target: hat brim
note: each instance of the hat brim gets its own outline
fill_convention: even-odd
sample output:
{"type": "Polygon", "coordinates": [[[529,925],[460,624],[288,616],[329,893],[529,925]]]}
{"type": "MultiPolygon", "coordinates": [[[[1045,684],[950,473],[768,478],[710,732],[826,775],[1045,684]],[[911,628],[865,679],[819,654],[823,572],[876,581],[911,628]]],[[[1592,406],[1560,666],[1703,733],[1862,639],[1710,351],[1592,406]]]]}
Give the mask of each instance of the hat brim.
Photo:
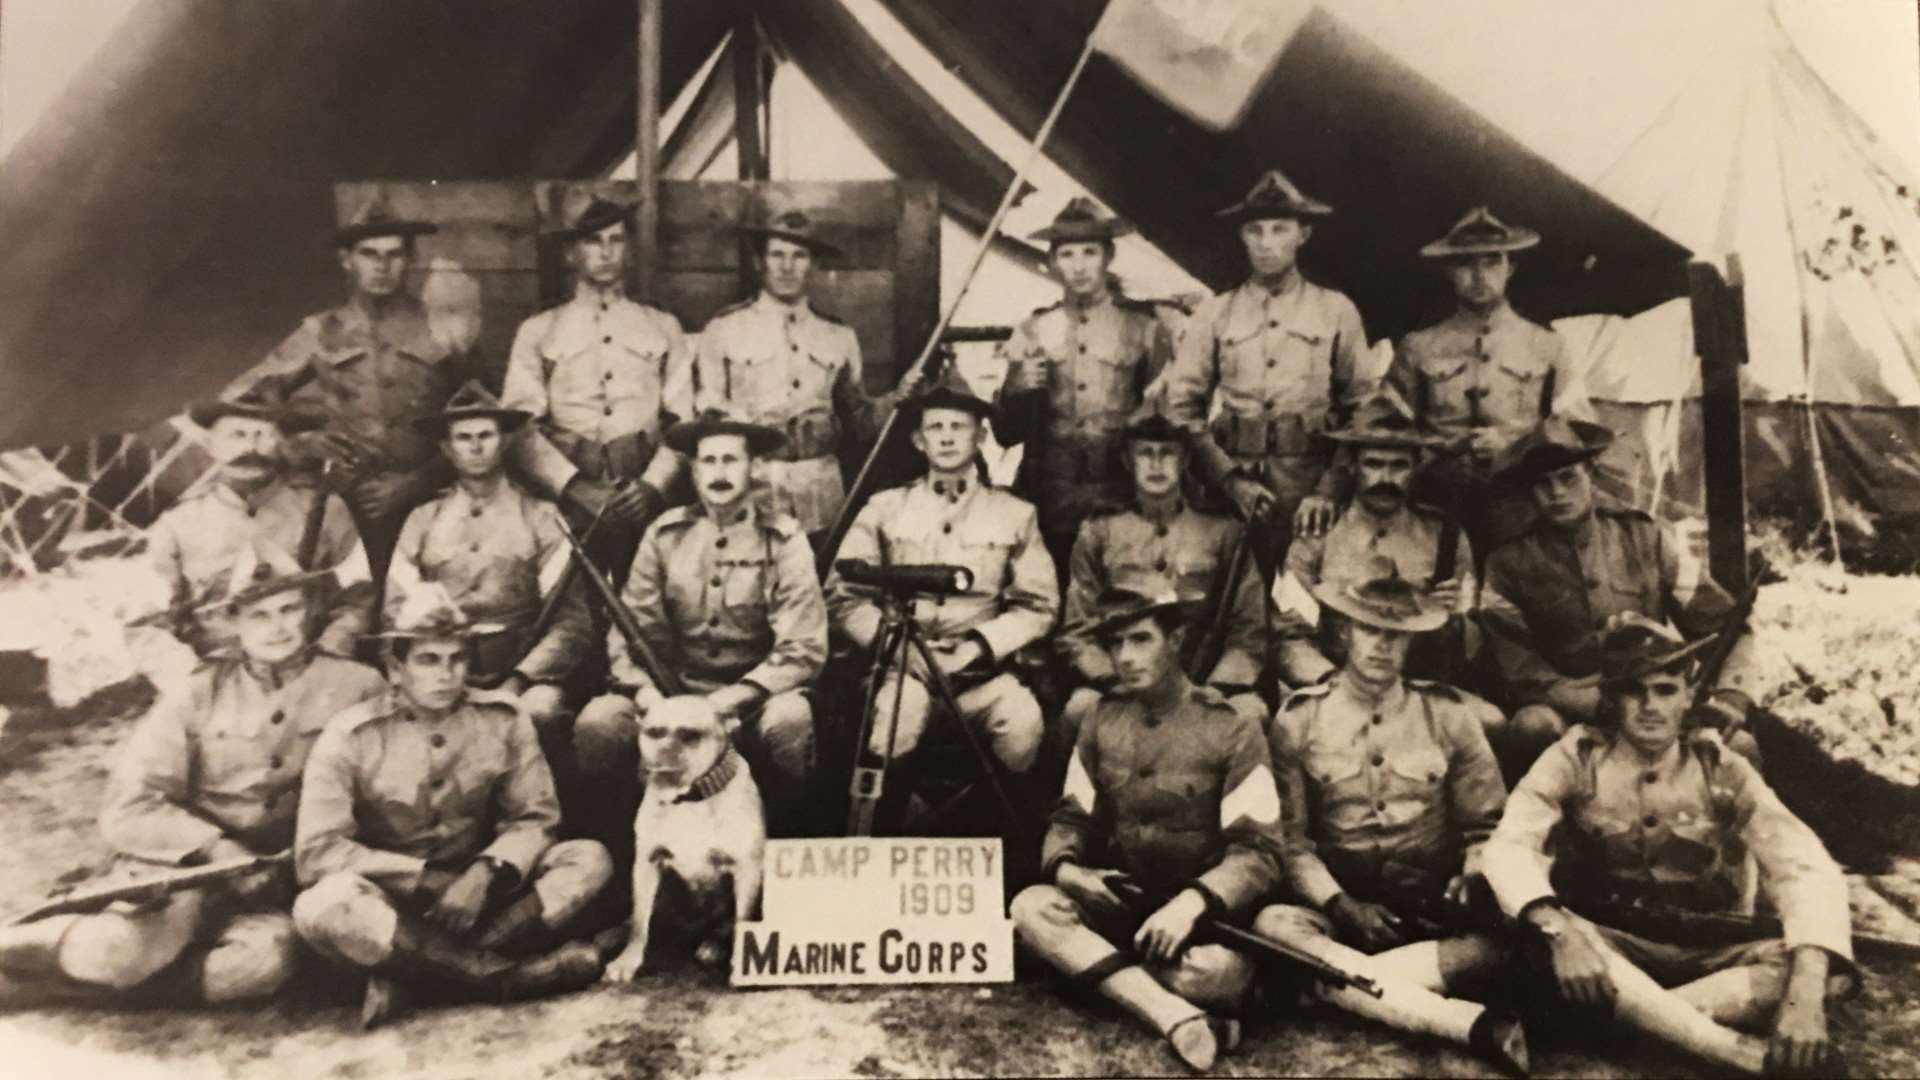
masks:
{"type": "Polygon", "coordinates": [[[305,588],[334,575],[331,569],[307,571],[247,586],[238,593],[230,596],[206,597],[191,606],[193,611],[203,613],[236,608],[293,590],[305,588]]]}
{"type": "Polygon", "coordinates": [[[903,409],[916,419],[930,409],[954,409],[968,412],[982,419],[991,419],[995,410],[993,404],[983,399],[941,387],[903,403],[903,409]]]}
{"type": "Polygon", "coordinates": [[[805,246],[817,256],[834,257],[843,257],[845,253],[843,249],[832,243],[813,236],[773,226],[747,225],[740,228],[742,232],[755,237],[784,239],[805,246]]]}
{"type": "Polygon", "coordinates": [[[1135,226],[1125,220],[1117,218],[1101,222],[1077,222],[1065,224],[1053,224],[1028,235],[1032,242],[1043,244],[1110,241],[1136,232],[1135,226]]]}
{"type": "Polygon", "coordinates": [[[290,434],[313,430],[325,426],[326,418],[307,411],[286,407],[265,407],[227,401],[215,401],[195,404],[188,409],[187,414],[192,421],[203,428],[210,428],[221,418],[234,417],[265,421],[276,424],[283,432],[290,434]]]}
{"type": "Polygon", "coordinates": [[[636,208],[626,207],[607,210],[590,210],[574,223],[545,230],[545,235],[560,240],[571,241],[595,234],[615,224],[624,224],[632,228],[636,208]]]}
{"type": "Polygon", "coordinates": [[[1084,632],[1088,637],[1098,640],[1111,635],[1116,630],[1144,619],[1166,613],[1178,614],[1183,625],[1193,622],[1200,614],[1201,602],[1193,599],[1182,598],[1153,603],[1109,612],[1096,617],[1088,623],[1084,632]]]}
{"type": "Polygon", "coordinates": [[[1333,216],[1334,210],[1330,205],[1313,200],[1304,202],[1280,204],[1248,205],[1244,203],[1236,204],[1216,212],[1216,217],[1226,224],[1235,226],[1256,220],[1283,218],[1292,218],[1308,222],[1333,216]]]}
{"type": "Polygon", "coordinates": [[[1411,433],[1403,435],[1386,435],[1361,431],[1350,431],[1342,429],[1323,433],[1322,437],[1334,443],[1356,446],[1367,446],[1396,449],[1435,450],[1445,445],[1446,439],[1439,434],[1411,433]]]}
{"type": "Polygon", "coordinates": [[[1535,247],[1542,241],[1540,235],[1532,230],[1517,227],[1510,230],[1512,235],[1506,239],[1457,242],[1444,238],[1425,245],[1419,250],[1422,257],[1439,259],[1486,254],[1517,252],[1535,247]]]}
{"type": "Polygon", "coordinates": [[[433,436],[443,436],[452,422],[465,419],[488,418],[498,421],[503,433],[517,429],[531,419],[532,414],[524,410],[492,407],[479,408],[463,408],[420,416],[411,420],[411,426],[417,433],[433,436]]]}
{"type": "Polygon", "coordinates": [[[1440,629],[1447,621],[1450,615],[1446,610],[1422,605],[1417,612],[1407,615],[1390,615],[1358,602],[1347,594],[1346,590],[1331,582],[1322,582],[1312,588],[1312,594],[1322,605],[1339,613],[1350,620],[1373,628],[1410,633],[1422,633],[1440,629]]]}
{"type": "Polygon", "coordinates": [[[434,223],[417,221],[392,221],[344,226],[334,232],[335,247],[350,247],[365,239],[386,236],[409,238],[434,234],[440,230],[434,223]]]}
{"type": "Polygon", "coordinates": [[[690,457],[695,454],[701,439],[720,435],[736,435],[746,438],[749,453],[757,457],[772,453],[788,442],[784,433],[773,427],[734,420],[713,421],[707,420],[680,421],[668,429],[662,440],[670,449],[690,457]]]}
{"type": "Polygon", "coordinates": [[[1189,442],[1191,436],[1189,430],[1161,417],[1154,420],[1130,424],[1123,428],[1121,435],[1124,441],[1144,441],[1169,442],[1185,444],[1189,442]]]}
{"type": "Polygon", "coordinates": [[[1712,645],[1718,638],[1718,634],[1711,634],[1665,653],[1639,661],[1633,667],[1617,672],[1609,673],[1604,670],[1604,661],[1599,683],[1601,687],[1615,687],[1636,681],[1650,674],[1688,660],[1712,645]]]}
{"type": "Polygon", "coordinates": [[[1510,488],[1525,488],[1548,474],[1575,464],[1590,463],[1602,455],[1610,443],[1577,448],[1555,447],[1541,447],[1499,470],[1491,479],[1510,488]]]}
{"type": "Polygon", "coordinates": [[[513,624],[489,621],[469,623],[459,627],[434,627],[415,629],[393,629],[360,635],[362,640],[374,642],[390,642],[402,640],[449,639],[466,641],[501,633],[516,629],[513,624]]]}

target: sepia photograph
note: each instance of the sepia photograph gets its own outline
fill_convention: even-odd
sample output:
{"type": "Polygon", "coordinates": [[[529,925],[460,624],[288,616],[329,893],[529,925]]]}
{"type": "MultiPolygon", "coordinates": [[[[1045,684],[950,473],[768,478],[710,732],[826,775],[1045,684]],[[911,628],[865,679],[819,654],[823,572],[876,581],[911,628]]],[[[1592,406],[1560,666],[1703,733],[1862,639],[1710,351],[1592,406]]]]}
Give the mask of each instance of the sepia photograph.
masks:
{"type": "Polygon", "coordinates": [[[0,931],[0,1078],[643,1080],[973,1077],[1900,1077],[1920,1073],[1920,0],[0,0],[0,931]]]}

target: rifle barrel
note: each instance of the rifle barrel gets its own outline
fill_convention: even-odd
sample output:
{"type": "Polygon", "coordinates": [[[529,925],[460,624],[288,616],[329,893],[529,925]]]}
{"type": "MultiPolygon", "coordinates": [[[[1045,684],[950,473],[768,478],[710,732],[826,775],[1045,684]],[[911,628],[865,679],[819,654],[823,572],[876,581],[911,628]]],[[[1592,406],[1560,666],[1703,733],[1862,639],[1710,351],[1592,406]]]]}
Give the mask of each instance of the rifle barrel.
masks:
{"type": "Polygon", "coordinates": [[[630,656],[651,676],[660,690],[669,697],[685,694],[686,689],[677,672],[663,664],[645,641],[637,621],[605,574],[588,556],[583,543],[562,515],[556,515],[562,534],[574,552],[574,563],[587,578],[607,606],[611,620],[627,644],[630,656]]]}
{"type": "MultiPolygon", "coordinates": [[[[1259,952],[1308,969],[1317,979],[1335,986],[1351,988],[1377,998],[1383,997],[1383,990],[1367,975],[1348,971],[1319,957],[1312,955],[1287,944],[1236,926],[1219,919],[1209,917],[1202,919],[1199,925],[1209,934],[1255,952],[1259,952]]],[[[1131,882],[1109,880],[1109,886],[1116,895],[1130,903],[1141,903],[1149,900],[1143,887],[1131,882]]]]}

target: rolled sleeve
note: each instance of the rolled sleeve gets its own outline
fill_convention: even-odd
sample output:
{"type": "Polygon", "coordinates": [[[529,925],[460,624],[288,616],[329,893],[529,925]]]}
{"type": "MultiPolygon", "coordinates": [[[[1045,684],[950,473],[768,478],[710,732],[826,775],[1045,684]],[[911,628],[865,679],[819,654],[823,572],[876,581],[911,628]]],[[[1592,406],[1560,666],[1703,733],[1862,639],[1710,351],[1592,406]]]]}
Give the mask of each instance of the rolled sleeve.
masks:
{"type": "Polygon", "coordinates": [[[1813,831],[1787,808],[1747,761],[1733,753],[1720,754],[1721,768],[1735,779],[1735,811],[1741,838],[1760,864],[1764,886],[1781,918],[1785,941],[1789,948],[1805,945],[1820,947],[1852,964],[1853,958],[1849,893],[1844,875],[1813,831]]]}
{"type": "Polygon", "coordinates": [[[1577,789],[1580,765],[1576,755],[1577,729],[1543,753],[1509,796],[1497,826],[1480,851],[1480,869],[1505,914],[1516,917],[1532,903],[1556,895],[1549,879],[1553,861],[1548,844],[1550,835],[1563,818],[1568,801],[1577,789]]]}
{"type": "Polygon", "coordinates": [[[1070,762],[1062,793],[1050,816],[1049,827],[1042,844],[1042,878],[1051,882],[1062,864],[1070,862],[1083,864],[1088,854],[1110,830],[1109,809],[1097,790],[1092,778],[1098,773],[1099,752],[1094,723],[1090,720],[1082,728],[1070,762]]]}
{"type": "Polygon", "coordinates": [[[1280,877],[1279,853],[1285,849],[1285,815],[1267,744],[1254,721],[1241,716],[1230,737],[1220,813],[1224,852],[1218,863],[1198,876],[1197,885],[1220,901],[1229,917],[1244,914],[1272,892],[1280,877]]]}
{"type": "Polygon", "coordinates": [[[543,493],[556,498],[580,470],[543,433],[537,421],[549,415],[550,404],[539,346],[550,319],[544,313],[522,322],[511,347],[503,384],[501,402],[503,407],[527,411],[537,420],[527,425],[512,442],[512,455],[520,470],[543,493]]]}
{"type": "Polygon", "coordinates": [[[1286,882],[1295,895],[1315,908],[1320,908],[1344,890],[1318,854],[1310,834],[1311,810],[1305,771],[1301,764],[1299,723],[1284,708],[1272,724],[1269,740],[1270,750],[1283,807],[1282,818],[1286,839],[1283,869],[1286,882]]]}
{"type": "Polygon", "coordinates": [[[1485,734],[1487,722],[1499,718],[1498,711],[1486,701],[1469,697],[1467,711],[1449,711],[1442,722],[1442,732],[1447,744],[1450,815],[1464,849],[1463,873],[1470,875],[1481,873],[1480,862],[1484,847],[1500,821],[1508,796],[1497,761],[1485,734]]]}

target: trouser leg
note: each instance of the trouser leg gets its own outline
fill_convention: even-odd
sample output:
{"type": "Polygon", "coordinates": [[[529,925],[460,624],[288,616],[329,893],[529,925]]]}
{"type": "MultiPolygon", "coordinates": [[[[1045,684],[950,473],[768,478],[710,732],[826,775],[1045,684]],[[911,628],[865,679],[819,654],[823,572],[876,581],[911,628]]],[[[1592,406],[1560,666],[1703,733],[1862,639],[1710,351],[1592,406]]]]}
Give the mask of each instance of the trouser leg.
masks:
{"type": "MultiPolygon", "coordinates": [[[[1657,968],[1671,967],[1680,950],[1579,919],[1570,932],[1587,933],[1603,956],[1616,991],[1613,1014],[1627,1025],[1704,1058],[1757,1076],[1763,1070],[1767,1042],[1731,1029],[1676,991],[1666,989],[1636,961],[1652,962],[1657,968]]],[[[1709,986],[1706,990],[1723,991],[1725,984],[1709,986]]]]}
{"type": "Polygon", "coordinates": [[[1077,904],[1061,890],[1051,885],[1034,885],[1014,897],[1010,910],[1018,941],[1069,977],[1088,983],[1164,1036],[1175,1026],[1203,1013],[1194,1003],[1183,998],[1086,925],[1077,904]]]}
{"type": "Polygon", "coordinates": [[[760,787],[767,810],[768,826],[775,836],[810,836],[820,824],[818,807],[811,788],[817,767],[814,711],[807,696],[798,690],[774,695],[765,702],[758,714],[744,724],[739,741],[760,787]]]}
{"type": "Polygon", "coordinates": [[[114,908],[77,918],[59,944],[59,965],[61,972],[72,979],[118,991],[128,990],[146,981],[179,959],[189,946],[207,931],[210,913],[207,893],[197,890],[173,895],[156,908],[138,911],[114,908]]]}
{"type": "Polygon", "coordinates": [[[1044,732],[1044,721],[1037,701],[1029,690],[1010,674],[1003,673],[988,681],[959,694],[957,700],[962,720],[986,732],[990,748],[997,758],[1014,774],[1023,774],[1031,768],[1038,753],[1044,732]]]}
{"type": "Polygon", "coordinates": [[[913,675],[902,676],[895,671],[883,679],[876,698],[867,747],[870,752],[882,757],[901,758],[916,750],[924,736],[931,704],[929,691],[925,683],[913,675]],[[895,711],[896,695],[898,702],[897,715],[895,711]]]}
{"type": "Polygon", "coordinates": [[[579,831],[602,844],[616,868],[631,867],[634,856],[633,824],[642,792],[638,751],[638,714],[631,700],[618,695],[605,695],[588,702],[575,720],[571,747],[580,790],[563,796],[573,809],[579,831]]]}
{"type": "Polygon", "coordinates": [[[1560,712],[1544,704],[1522,706],[1509,716],[1487,721],[1485,733],[1510,787],[1528,771],[1541,753],[1559,739],[1567,731],[1568,721],[1560,712]]]}

